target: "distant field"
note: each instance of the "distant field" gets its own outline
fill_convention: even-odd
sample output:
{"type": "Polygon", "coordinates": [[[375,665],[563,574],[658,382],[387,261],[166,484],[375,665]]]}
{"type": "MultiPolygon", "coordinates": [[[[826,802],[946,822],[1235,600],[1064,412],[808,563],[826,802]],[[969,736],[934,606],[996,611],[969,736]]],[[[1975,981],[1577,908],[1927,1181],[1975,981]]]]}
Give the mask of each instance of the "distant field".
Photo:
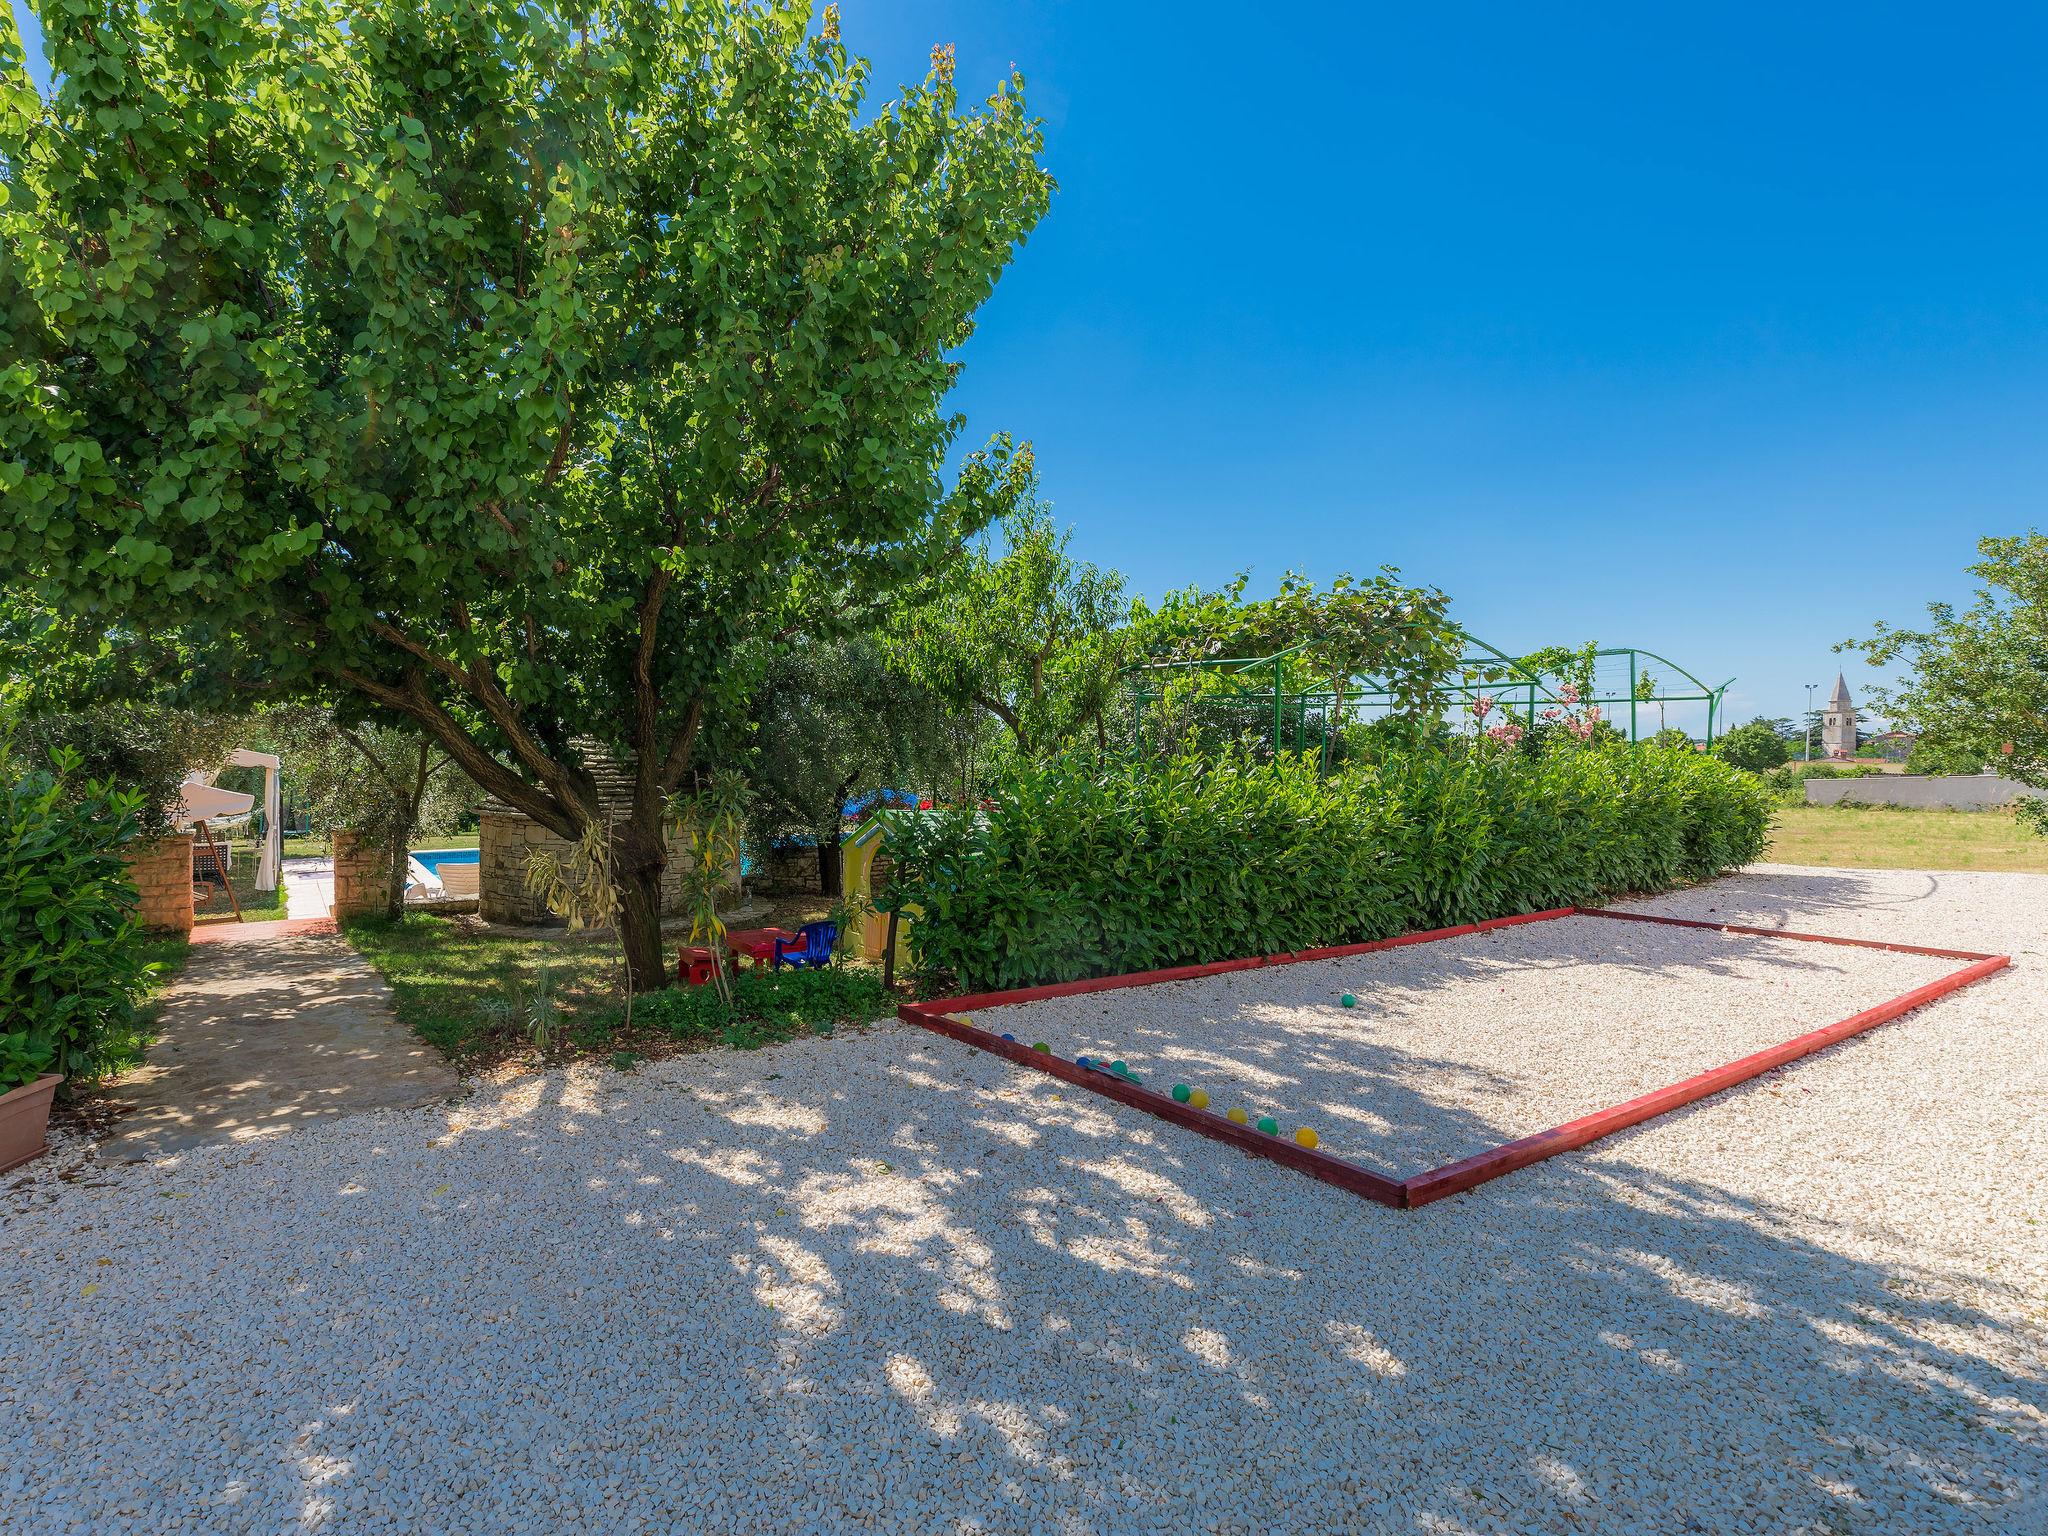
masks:
{"type": "Polygon", "coordinates": [[[2048,873],[2048,840],[2028,833],[2011,813],[1795,806],[1780,808],[1766,859],[1780,863],[1868,868],[1895,868],[2048,873]]]}

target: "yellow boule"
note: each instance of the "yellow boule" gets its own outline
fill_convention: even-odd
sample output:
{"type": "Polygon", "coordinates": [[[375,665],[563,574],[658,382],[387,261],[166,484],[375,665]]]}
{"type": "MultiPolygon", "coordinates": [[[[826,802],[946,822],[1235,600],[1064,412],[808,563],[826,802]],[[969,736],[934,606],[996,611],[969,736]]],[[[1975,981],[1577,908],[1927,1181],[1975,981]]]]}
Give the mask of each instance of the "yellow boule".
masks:
{"type": "Polygon", "coordinates": [[[1199,1109],[1207,1107],[1210,1101],[1206,1091],[1196,1087],[1191,1093],[1187,1102],[1193,1107],[1199,1109]]]}
{"type": "Polygon", "coordinates": [[[1240,1107],[1232,1107],[1226,1113],[1226,1118],[1237,1125],[1245,1125],[1249,1123],[1248,1113],[1240,1107]]]}
{"type": "Polygon", "coordinates": [[[1312,1128],[1301,1127],[1294,1134],[1294,1138],[1297,1143],[1304,1148],[1313,1149],[1319,1145],[1319,1136],[1312,1128]]]}

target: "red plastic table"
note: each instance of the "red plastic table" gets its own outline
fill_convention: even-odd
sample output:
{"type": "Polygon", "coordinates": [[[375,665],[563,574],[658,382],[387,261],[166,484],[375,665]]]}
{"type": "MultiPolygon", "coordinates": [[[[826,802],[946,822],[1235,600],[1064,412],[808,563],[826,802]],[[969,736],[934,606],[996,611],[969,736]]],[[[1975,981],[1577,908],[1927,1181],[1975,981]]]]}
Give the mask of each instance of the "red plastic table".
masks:
{"type": "Polygon", "coordinates": [[[796,935],[775,927],[741,930],[729,930],[724,939],[731,953],[748,955],[758,965],[771,964],[775,961],[778,945],[793,941],[796,935]]]}

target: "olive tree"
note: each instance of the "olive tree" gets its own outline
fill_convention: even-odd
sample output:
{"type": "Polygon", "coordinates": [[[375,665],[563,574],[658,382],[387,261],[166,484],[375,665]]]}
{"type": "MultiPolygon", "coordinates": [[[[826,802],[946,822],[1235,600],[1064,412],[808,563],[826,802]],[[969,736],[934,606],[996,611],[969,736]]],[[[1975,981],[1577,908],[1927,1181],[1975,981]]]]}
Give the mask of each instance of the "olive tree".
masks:
{"type": "Polygon", "coordinates": [[[756,791],[751,820],[756,839],[803,837],[815,846],[819,892],[830,897],[841,894],[840,863],[844,808],[851,797],[924,781],[934,764],[928,742],[939,707],[933,696],[885,667],[877,640],[866,635],[792,649],[773,659],[759,687],[745,770],[756,791]]]}
{"type": "Polygon", "coordinates": [[[867,67],[803,4],[733,0],[47,0],[39,7],[56,84],[47,102],[30,85],[10,12],[0,11],[0,540],[0,580],[106,630],[202,630],[273,698],[346,696],[413,723],[479,785],[566,839],[610,827],[633,984],[658,985],[665,807],[686,778],[706,711],[730,700],[729,657],[746,641],[829,624],[901,583],[1013,501],[1020,472],[1002,438],[944,477],[961,421],[944,406],[975,311],[1049,200],[1040,133],[1013,79],[964,107],[944,48],[924,80],[871,111],[867,67]],[[591,742],[631,767],[630,804],[601,804],[591,742]]]}

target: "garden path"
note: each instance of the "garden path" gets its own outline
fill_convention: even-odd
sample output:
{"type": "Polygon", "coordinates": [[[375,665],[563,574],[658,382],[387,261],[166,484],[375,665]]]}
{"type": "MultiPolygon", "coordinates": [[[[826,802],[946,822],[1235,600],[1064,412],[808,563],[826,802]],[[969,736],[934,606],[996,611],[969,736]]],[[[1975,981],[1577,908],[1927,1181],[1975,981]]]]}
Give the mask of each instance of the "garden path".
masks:
{"type": "Polygon", "coordinates": [[[327,920],[216,926],[199,930],[186,967],[161,1002],[160,1033],[143,1066],[115,1081],[110,1095],[125,1110],[102,1153],[117,1158],[152,1158],[203,1144],[269,1138],[304,1123],[367,1110],[421,1105],[453,1091],[459,1080],[438,1055],[395,1021],[384,982],[327,920]]]}

